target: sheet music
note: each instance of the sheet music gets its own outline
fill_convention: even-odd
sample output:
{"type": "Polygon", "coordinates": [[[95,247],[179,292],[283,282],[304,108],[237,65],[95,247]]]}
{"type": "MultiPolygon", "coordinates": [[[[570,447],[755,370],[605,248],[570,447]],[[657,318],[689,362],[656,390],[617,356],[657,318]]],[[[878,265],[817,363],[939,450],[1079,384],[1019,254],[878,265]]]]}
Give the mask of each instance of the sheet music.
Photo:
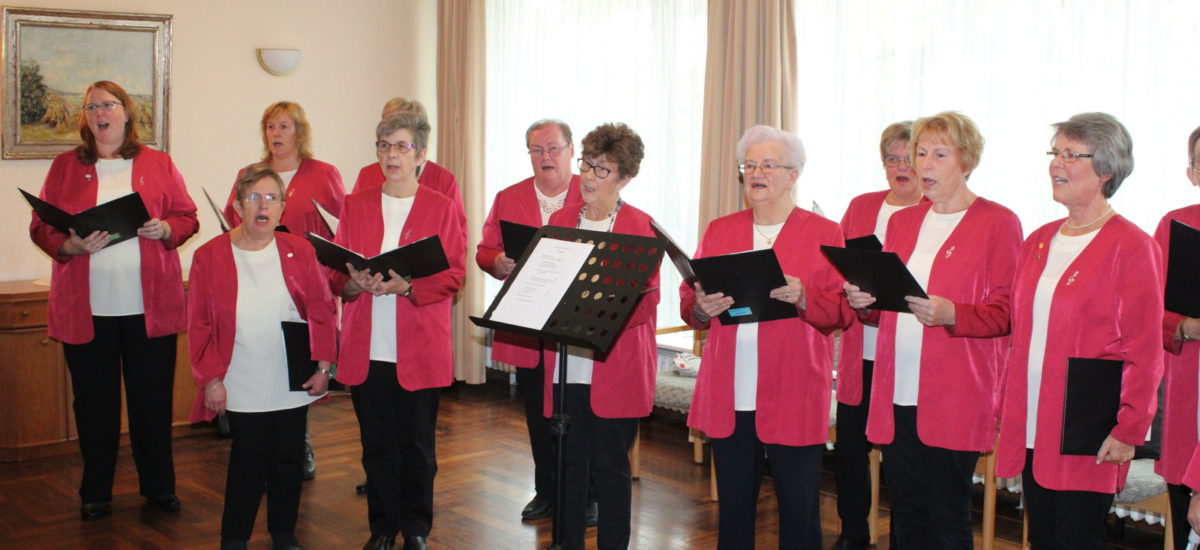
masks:
{"type": "Polygon", "coordinates": [[[539,241],[515,279],[511,282],[508,292],[492,313],[491,320],[537,330],[542,329],[594,249],[591,244],[544,238],[539,241]]]}

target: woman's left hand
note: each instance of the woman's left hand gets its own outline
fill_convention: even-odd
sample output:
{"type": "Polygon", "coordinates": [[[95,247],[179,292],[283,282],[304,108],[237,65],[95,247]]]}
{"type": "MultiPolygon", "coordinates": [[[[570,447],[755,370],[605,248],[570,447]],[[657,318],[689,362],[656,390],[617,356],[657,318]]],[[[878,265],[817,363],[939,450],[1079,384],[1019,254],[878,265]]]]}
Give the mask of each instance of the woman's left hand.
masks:
{"type": "Polygon", "coordinates": [[[157,218],[148,221],[137,230],[137,235],[141,237],[153,240],[165,240],[169,238],[171,233],[171,226],[166,222],[157,218]]]}
{"type": "Polygon", "coordinates": [[[301,387],[307,389],[308,395],[315,396],[322,395],[327,392],[329,381],[329,375],[319,371],[324,371],[328,372],[331,366],[331,362],[327,361],[318,361],[318,372],[314,373],[301,387]]]}
{"type": "Polygon", "coordinates": [[[1096,457],[1096,465],[1105,462],[1121,465],[1128,463],[1133,458],[1135,451],[1134,446],[1122,442],[1116,439],[1110,434],[1104,441],[1096,457]]]}
{"type": "Polygon", "coordinates": [[[904,299],[908,302],[910,311],[914,314],[918,321],[927,326],[955,325],[955,310],[953,302],[939,296],[932,295],[927,299],[908,295],[904,299]]]}
{"type": "Polygon", "coordinates": [[[770,298],[786,302],[797,306],[803,308],[805,304],[805,289],[800,280],[796,277],[785,274],[786,285],[771,290],[769,294],[770,298]]]}

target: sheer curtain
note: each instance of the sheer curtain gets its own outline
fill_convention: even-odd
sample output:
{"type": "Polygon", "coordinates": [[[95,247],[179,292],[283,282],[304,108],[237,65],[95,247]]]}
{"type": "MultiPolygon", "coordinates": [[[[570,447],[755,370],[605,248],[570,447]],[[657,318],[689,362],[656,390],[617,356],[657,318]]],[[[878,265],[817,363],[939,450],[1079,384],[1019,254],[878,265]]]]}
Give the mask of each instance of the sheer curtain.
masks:
{"type": "MultiPolygon", "coordinates": [[[[536,120],[549,117],[564,120],[573,130],[577,157],[582,150],[581,139],[592,129],[605,122],[624,122],[638,133],[646,146],[639,173],[621,193],[623,199],[657,219],[686,251],[695,249],[699,187],[699,162],[706,42],[706,2],[702,0],[645,1],[641,0],[608,0],[602,3],[586,0],[496,0],[487,2],[488,63],[486,185],[485,198],[489,208],[496,192],[533,174],[524,140],[525,129],[536,120]]],[[[667,261],[663,263],[659,326],[678,324],[678,275],[667,261]]],[[[486,278],[488,301],[499,289],[501,284],[473,267],[470,276],[486,278]]]]}
{"type": "Polygon", "coordinates": [[[800,182],[800,205],[816,201],[830,218],[839,219],[851,197],[886,185],[878,154],[878,135],[888,123],[956,109],[973,118],[987,141],[982,160],[969,182],[973,192],[1006,205],[1020,216],[1025,233],[1066,214],[1065,208],[1052,201],[1047,171],[1051,124],[1081,112],[1104,111],[1124,122],[1133,137],[1135,169],[1112,200],[1115,209],[1150,233],[1164,212],[1200,200],[1185,178],[1187,136],[1200,122],[1200,66],[1196,61],[1196,37],[1200,35],[1200,3],[1193,1],[1083,0],[1018,0],[849,2],[832,0],[795,0],[799,66],[798,132],[806,145],[809,160],[800,182]]]}

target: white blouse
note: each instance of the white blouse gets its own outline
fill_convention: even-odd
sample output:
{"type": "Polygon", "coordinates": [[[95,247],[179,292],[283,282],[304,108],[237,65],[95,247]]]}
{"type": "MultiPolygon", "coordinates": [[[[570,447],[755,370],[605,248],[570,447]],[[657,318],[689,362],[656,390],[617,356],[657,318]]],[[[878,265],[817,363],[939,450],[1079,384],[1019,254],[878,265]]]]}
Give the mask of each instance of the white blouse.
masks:
{"type": "MultiPolygon", "coordinates": [[[[397,294],[388,294],[381,296],[373,296],[372,313],[370,355],[371,360],[396,363],[396,308],[397,294]]],[[[412,209],[415,197],[399,198],[392,197],[384,193],[382,197],[382,217],[384,228],[380,251],[387,252],[397,247],[406,221],[412,209]]]]}
{"type": "MultiPolygon", "coordinates": [[[[92,314],[96,316],[113,316],[136,315],[144,313],[141,279],[140,237],[134,237],[118,244],[110,246],[91,255],[89,263],[89,291],[92,314]]],[[[132,159],[98,159],[96,166],[98,180],[97,205],[102,204],[129,194],[132,190],[132,159]]]]}

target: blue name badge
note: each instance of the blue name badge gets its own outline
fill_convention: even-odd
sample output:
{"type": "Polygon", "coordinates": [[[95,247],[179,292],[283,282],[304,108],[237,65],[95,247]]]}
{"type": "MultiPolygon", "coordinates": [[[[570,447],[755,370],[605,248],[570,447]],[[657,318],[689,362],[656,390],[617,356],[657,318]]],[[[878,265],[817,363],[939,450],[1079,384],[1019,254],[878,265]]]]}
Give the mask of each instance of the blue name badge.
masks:
{"type": "Polygon", "coordinates": [[[738,317],[750,315],[752,314],[752,309],[749,307],[744,307],[740,308],[736,308],[728,310],[729,315],[732,317],[738,317]]]}

